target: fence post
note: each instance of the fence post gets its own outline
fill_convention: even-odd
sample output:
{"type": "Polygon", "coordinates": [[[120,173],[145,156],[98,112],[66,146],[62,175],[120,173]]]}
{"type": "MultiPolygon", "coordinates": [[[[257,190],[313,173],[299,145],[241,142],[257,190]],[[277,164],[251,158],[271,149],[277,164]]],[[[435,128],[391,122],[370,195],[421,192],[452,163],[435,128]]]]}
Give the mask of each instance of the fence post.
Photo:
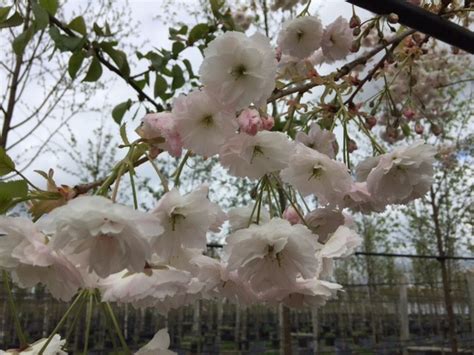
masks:
{"type": "Polygon", "coordinates": [[[474,270],[472,269],[466,273],[466,278],[468,287],[469,307],[470,318],[471,328],[471,332],[474,336],[474,270]]]}
{"type": "Polygon", "coordinates": [[[313,335],[313,348],[314,354],[317,354],[318,352],[318,310],[316,307],[311,309],[311,316],[313,335]]]}
{"type": "Polygon", "coordinates": [[[399,297],[400,297],[399,301],[400,323],[400,340],[402,344],[403,354],[406,355],[407,353],[406,348],[407,342],[409,339],[409,321],[408,306],[407,285],[408,281],[406,276],[402,275],[400,278],[400,293],[399,297]]]}

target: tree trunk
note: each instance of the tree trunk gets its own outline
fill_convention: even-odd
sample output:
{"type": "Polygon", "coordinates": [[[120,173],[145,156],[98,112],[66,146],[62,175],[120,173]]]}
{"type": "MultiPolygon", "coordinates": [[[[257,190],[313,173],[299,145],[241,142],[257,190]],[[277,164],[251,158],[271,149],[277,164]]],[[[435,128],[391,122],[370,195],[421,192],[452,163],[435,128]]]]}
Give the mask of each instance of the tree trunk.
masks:
{"type": "Polygon", "coordinates": [[[456,332],[456,327],[450,284],[450,280],[448,272],[447,263],[444,247],[443,238],[439,221],[439,206],[436,204],[434,188],[431,188],[430,193],[434,224],[438,250],[442,276],[443,290],[449,330],[449,336],[451,344],[451,350],[452,354],[458,354],[458,348],[456,332]]]}

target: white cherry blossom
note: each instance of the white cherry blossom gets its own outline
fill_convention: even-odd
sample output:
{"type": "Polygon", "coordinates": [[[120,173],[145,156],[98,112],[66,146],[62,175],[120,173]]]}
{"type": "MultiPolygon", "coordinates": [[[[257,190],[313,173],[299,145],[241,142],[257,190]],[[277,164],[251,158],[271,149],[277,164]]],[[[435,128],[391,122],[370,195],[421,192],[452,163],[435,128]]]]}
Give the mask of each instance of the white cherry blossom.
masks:
{"type": "Polygon", "coordinates": [[[241,177],[247,177],[253,179],[257,179],[268,173],[276,172],[286,167],[293,149],[293,145],[285,134],[278,132],[260,131],[254,137],[246,134],[240,134],[230,139],[222,148],[220,152],[220,161],[223,166],[228,169],[230,174],[241,177]]]}
{"type": "Polygon", "coordinates": [[[165,328],[158,331],[150,341],[136,352],[135,355],[176,355],[177,353],[167,349],[170,347],[170,337],[167,328],[165,328]]]}
{"type": "Polygon", "coordinates": [[[264,225],[252,225],[248,228],[239,230],[227,237],[224,250],[228,257],[228,267],[230,271],[237,270],[241,278],[249,281],[254,291],[258,292],[263,291],[276,285],[283,288],[290,288],[296,281],[296,277],[310,278],[314,276],[317,270],[318,263],[315,257],[317,243],[310,230],[302,225],[291,225],[288,221],[278,218],[274,218],[264,225]]]}
{"type": "Polygon", "coordinates": [[[317,123],[312,123],[309,130],[308,134],[300,131],[296,134],[295,139],[296,141],[301,143],[308,147],[328,156],[335,160],[338,148],[336,137],[331,131],[321,129],[317,123]]]}
{"type": "Polygon", "coordinates": [[[270,45],[269,39],[260,33],[256,33],[250,37],[240,32],[229,31],[210,42],[204,53],[204,60],[199,71],[205,92],[222,104],[235,110],[242,109],[253,103],[258,107],[264,105],[275,87],[276,67],[276,61],[274,52],[270,45]]]}
{"type": "Polygon", "coordinates": [[[299,17],[286,21],[283,25],[278,37],[277,43],[283,54],[287,54],[291,56],[303,59],[311,55],[316,50],[320,48],[323,34],[323,28],[320,19],[314,16],[302,16],[304,17],[299,17]]]}
{"type": "Polygon", "coordinates": [[[321,43],[322,51],[327,62],[331,62],[345,58],[350,52],[353,40],[353,36],[352,31],[349,26],[349,22],[340,15],[335,21],[330,24],[325,28],[321,43]]]}
{"type": "Polygon", "coordinates": [[[176,120],[176,123],[183,142],[184,147],[191,150],[195,153],[208,157],[218,153],[220,148],[226,140],[236,133],[237,127],[235,120],[235,112],[221,107],[217,102],[210,97],[203,91],[198,90],[192,92],[187,95],[181,95],[174,100],[172,112],[176,120]]]}
{"type": "Polygon", "coordinates": [[[150,241],[162,233],[163,229],[157,218],[150,214],[138,211],[126,206],[115,203],[106,198],[98,196],[82,196],[70,201],[65,205],[55,209],[48,215],[44,216],[38,223],[41,229],[52,236],[50,244],[53,250],[62,250],[69,255],[80,255],[81,266],[95,272],[99,277],[104,277],[127,268],[132,271],[140,271],[151,254],[150,247],[150,241]]]}
{"type": "Polygon", "coordinates": [[[331,159],[326,155],[307,147],[302,144],[297,144],[295,151],[290,160],[288,167],[281,171],[280,175],[283,181],[288,183],[300,191],[305,196],[313,194],[323,203],[340,204],[343,198],[350,189],[352,181],[346,167],[343,163],[331,159]]]}

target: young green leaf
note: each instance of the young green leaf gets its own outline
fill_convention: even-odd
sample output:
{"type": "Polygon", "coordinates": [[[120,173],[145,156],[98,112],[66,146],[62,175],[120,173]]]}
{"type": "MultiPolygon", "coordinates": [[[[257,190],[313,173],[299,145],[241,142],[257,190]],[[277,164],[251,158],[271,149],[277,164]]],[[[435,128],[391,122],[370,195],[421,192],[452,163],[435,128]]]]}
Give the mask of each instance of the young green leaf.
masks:
{"type": "Polygon", "coordinates": [[[22,55],[28,43],[31,39],[34,33],[34,31],[33,27],[29,27],[26,31],[17,36],[13,41],[12,45],[14,52],[18,55],[22,55]]]}
{"type": "Polygon", "coordinates": [[[77,16],[79,17],[74,18],[68,25],[69,28],[83,35],[85,35],[87,34],[87,30],[85,22],[83,17],[81,16],[77,16]]]}
{"type": "Polygon", "coordinates": [[[27,182],[24,180],[12,180],[14,181],[0,182],[0,200],[4,200],[16,198],[22,198],[26,197],[28,193],[27,182]]]}
{"type": "Polygon", "coordinates": [[[86,82],[94,82],[98,80],[101,76],[103,71],[102,68],[101,64],[97,57],[93,57],[92,61],[87,72],[85,78],[81,81],[86,82]]]}
{"type": "Polygon", "coordinates": [[[71,78],[75,80],[77,73],[80,69],[85,58],[85,53],[81,50],[77,50],[79,51],[74,52],[71,56],[68,63],[68,72],[71,78]]]}
{"type": "Polygon", "coordinates": [[[154,88],[154,97],[161,97],[166,91],[168,87],[168,83],[167,82],[161,75],[157,74],[156,76],[154,88]]]}
{"type": "Polygon", "coordinates": [[[54,16],[56,13],[58,9],[58,1],[56,0],[39,0],[39,4],[52,16],[54,16]]]}
{"type": "Polygon", "coordinates": [[[176,64],[172,67],[172,75],[173,79],[172,84],[172,89],[174,90],[183,86],[185,82],[184,75],[183,77],[183,72],[180,66],[176,64]]]}
{"type": "Polygon", "coordinates": [[[15,12],[11,17],[3,21],[0,21],[0,29],[4,28],[15,27],[20,25],[23,23],[23,19],[19,12],[15,12]]]}
{"type": "Polygon", "coordinates": [[[201,23],[193,27],[189,34],[188,41],[189,45],[193,45],[195,42],[206,37],[206,36],[209,32],[209,27],[206,23],[201,23]]]}
{"type": "Polygon", "coordinates": [[[13,161],[7,154],[4,149],[0,147],[0,176],[3,176],[15,170],[15,165],[13,161]]]}
{"type": "Polygon", "coordinates": [[[35,29],[37,30],[41,30],[47,27],[49,23],[49,16],[47,11],[36,2],[32,2],[32,10],[34,14],[35,20],[35,29]]]}
{"type": "Polygon", "coordinates": [[[130,99],[126,101],[121,103],[114,107],[112,111],[112,116],[114,120],[117,124],[120,124],[126,111],[128,111],[132,105],[132,101],[130,99]]]}

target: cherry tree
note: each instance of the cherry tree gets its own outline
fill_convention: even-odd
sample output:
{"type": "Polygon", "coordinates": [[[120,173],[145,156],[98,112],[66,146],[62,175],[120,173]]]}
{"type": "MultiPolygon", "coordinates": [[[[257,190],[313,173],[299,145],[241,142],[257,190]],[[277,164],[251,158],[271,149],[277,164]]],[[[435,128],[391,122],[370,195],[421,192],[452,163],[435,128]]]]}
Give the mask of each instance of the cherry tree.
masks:
{"type": "MultiPolygon", "coordinates": [[[[105,69],[122,79],[135,94],[127,100],[117,104],[111,113],[124,154],[103,178],[71,187],[59,186],[44,172],[49,187],[43,191],[21,173],[4,148],[0,152],[0,174],[17,173],[17,178],[0,182],[1,208],[6,215],[0,218],[0,265],[8,291],[12,281],[21,288],[43,283],[54,298],[73,302],[49,337],[32,344],[21,328],[11,291],[9,301],[19,340],[18,353],[66,353],[68,347],[58,334],[67,318],[86,307],[85,354],[87,350],[93,309],[100,304],[125,352],[130,353],[109,302],[154,308],[163,314],[199,299],[223,298],[244,304],[263,303],[297,308],[322,307],[343,289],[334,279],[334,260],[349,257],[362,242],[348,213],[372,214],[422,198],[432,189],[436,148],[428,138],[443,135],[443,116],[452,83],[470,80],[462,69],[471,64],[469,55],[398,23],[398,14],[367,16],[362,22],[355,7],[349,18],[339,17],[330,24],[310,7],[312,1],[273,1],[270,7],[265,0],[244,9],[216,0],[206,4],[204,22],[168,28],[172,47],[138,51],[134,54],[147,68],[136,73],[107,23],[88,23],[80,16],[71,21],[58,16],[56,0],[39,0],[0,9],[2,27],[20,26],[32,15],[33,26],[16,36],[12,47],[18,57],[28,43],[45,27],[59,52],[51,55],[67,57],[69,76],[84,75],[83,81],[98,82],[105,69]],[[208,184],[200,184],[185,192],[179,182],[188,162],[214,159],[231,177],[247,181],[252,199],[247,204],[224,210],[218,194],[211,201],[208,184]],[[137,185],[137,166],[151,164],[164,191],[150,211],[141,210],[137,185]],[[220,260],[204,255],[209,233],[225,233],[225,246],[220,260]],[[30,218],[8,216],[10,208],[26,201],[32,208],[30,218]],[[162,155],[180,159],[175,172],[169,173],[157,163],[162,155]],[[126,177],[133,207],[117,202],[126,177]],[[203,56],[197,71],[186,56],[186,50],[193,48],[203,56]],[[370,94],[363,88],[371,81],[377,84],[370,94]],[[257,14],[264,20],[250,25],[257,14]],[[424,127],[429,125],[431,133],[423,136],[424,127]],[[140,124],[131,119],[137,116],[143,117],[140,124]],[[133,123],[135,132],[126,129],[133,123]]],[[[455,21],[467,23],[471,7],[452,1],[418,3],[428,12],[450,16],[455,21]]],[[[170,353],[168,332],[162,329],[137,354],[170,353]]]]}

